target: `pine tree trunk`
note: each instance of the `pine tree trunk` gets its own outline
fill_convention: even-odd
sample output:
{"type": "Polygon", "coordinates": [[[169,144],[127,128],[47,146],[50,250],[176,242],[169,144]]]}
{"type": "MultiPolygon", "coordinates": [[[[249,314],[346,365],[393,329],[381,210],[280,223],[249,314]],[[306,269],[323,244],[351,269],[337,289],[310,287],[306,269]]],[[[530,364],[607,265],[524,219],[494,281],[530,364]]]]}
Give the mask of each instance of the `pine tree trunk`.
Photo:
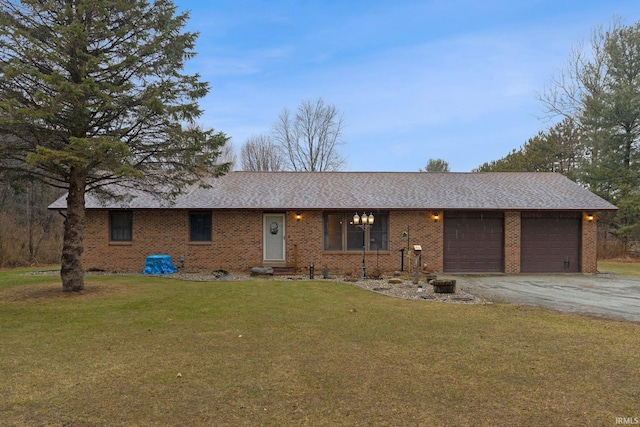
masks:
{"type": "Polygon", "coordinates": [[[67,205],[66,218],[64,222],[64,234],[63,241],[61,275],[63,291],[68,292],[74,291],[78,292],[84,289],[84,272],[82,264],[83,242],[85,222],[85,178],[83,174],[72,168],[70,175],[69,186],[69,190],[67,198],[67,205]]]}

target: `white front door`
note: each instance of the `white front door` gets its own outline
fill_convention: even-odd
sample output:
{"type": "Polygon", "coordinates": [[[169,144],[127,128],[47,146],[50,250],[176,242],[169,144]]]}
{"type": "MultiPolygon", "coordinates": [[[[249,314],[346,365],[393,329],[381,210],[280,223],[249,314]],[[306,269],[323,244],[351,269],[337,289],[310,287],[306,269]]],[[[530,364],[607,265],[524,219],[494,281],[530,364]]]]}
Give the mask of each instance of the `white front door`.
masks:
{"type": "Polygon", "coordinates": [[[285,214],[264,214],[264,233],[264,242],[263,247],[264,261],[285,261],[285,214]]]}

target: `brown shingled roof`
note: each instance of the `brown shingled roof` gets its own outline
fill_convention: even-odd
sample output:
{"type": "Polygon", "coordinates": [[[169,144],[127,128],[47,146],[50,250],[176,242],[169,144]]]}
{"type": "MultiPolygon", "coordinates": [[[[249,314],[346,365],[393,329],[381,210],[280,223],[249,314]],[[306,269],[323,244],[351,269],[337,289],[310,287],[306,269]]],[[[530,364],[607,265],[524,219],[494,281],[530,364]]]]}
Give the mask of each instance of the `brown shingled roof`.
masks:
{"type": "MultiPolygon", "coordinates": [[[[404,172],[251,172],[237,171],[209,181],[210,188],[192,187],[176,199],[172,209],[260,209],[287,210],[320,209],[420,209],[443,210],[449,209],[520,210],[613,210],[617,208],[578,184],[559,174],[553,173],[450,173],[404,172]]],[[[103,205],[95,197],[87,196],[87,209],[112,208],[158,208],[163,206],[163,202],[145,194],[141,194],[128,203],[107,203],[103,205]]],[[[63,197],[51,205],[50,209],[63,209],[66,205],[63,197]]]]}

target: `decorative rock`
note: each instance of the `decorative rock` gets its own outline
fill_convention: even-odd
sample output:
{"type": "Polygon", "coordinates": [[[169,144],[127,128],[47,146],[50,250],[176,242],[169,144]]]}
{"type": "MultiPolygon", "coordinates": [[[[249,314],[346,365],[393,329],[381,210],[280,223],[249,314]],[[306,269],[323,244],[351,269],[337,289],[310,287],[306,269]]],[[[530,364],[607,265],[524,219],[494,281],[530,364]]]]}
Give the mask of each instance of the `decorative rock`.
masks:
{"type": "Polygon", "coordinates": [[[274,271],[272,267],[252,267],[251,270],[251,276],[268,275],[273,275],[274,271]]]}

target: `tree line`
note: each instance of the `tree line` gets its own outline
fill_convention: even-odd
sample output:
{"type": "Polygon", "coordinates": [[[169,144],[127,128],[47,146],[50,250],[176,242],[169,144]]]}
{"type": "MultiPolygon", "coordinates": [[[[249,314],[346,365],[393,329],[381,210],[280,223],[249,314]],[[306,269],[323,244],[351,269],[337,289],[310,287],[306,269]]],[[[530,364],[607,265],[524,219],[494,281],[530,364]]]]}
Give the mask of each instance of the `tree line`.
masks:
{"type": "Polygon", "coordinates": [[[61,192],[50,186],[37,182],[32,181],[23,185],[18,189],[8,184],[0,185],[0,268],[42,264],[56,264],[60,262],[60,253],[62,242],[61,226],[63,218],[56,212],[47,211],[47,206],[57,198],[61,196],[61,192]]]}
{"type": "Polygon", "coordinates": [[[618,237],[622,243],[624,252],[628,252],[631,244],[640,240],[640,22],[632,25],[623,25],[620,20],[615,20],[607,27],[601,26],[594,29],[587,43],[578,45],[574,48],[564,69],[554,76],[539,96],[549,118],[560,118],[553,126],[533,137],[503,158],[479,166],[475,171],[545,171],[562,173],[618,207],[618,213],[604,215],[599,219],[608,234],[618,237]]]}

